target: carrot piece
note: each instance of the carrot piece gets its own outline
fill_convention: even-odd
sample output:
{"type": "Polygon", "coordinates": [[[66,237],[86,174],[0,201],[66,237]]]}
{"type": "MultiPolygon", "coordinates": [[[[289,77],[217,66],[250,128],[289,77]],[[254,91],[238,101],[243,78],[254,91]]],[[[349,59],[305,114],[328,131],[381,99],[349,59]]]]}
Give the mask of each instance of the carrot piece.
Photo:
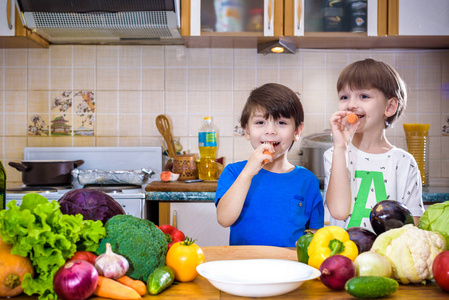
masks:
{"type": "Polygon", "coordinates": [[[134,289],[140,296],[144,296],[146,294],[147,290],[147,288],[144,282],[139,280],[135,280],[125,275],[125,276],[118,278],[117,281],[125,285],[134,289]]]}
{"type": "Polygon", "coordinates": [[[348,115],[347,118],[347,122],[351,124],[354,124],[358,122],[358,118],[356,114],[354,113],[352,113],[348,115]]]}
{"type": "MultiPolygon", "coordinates": [[[[273,152],[272,154],[269,150],[265,149],[263,152],[263,154],[267,154],[271,156],[273,156],[273,152]]],[[[268,160],[264,160],[265,163],[266,161],[266,163],[270,161],[268,160]]]]}
{"type": "Polygon", "coordinates": [[[121,300],[126,299],[141,299],[141,296],[133,289],[113,279],[108,278],[103,276],[99,276],[98,284],[94,292],[94,295],[105,298],[117,299],[121,300]]]}

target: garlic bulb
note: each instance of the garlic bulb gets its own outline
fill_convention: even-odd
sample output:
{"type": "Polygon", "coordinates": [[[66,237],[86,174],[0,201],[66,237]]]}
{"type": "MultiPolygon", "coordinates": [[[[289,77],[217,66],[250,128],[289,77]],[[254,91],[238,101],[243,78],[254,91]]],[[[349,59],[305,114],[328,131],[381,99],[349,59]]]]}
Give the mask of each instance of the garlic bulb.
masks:
{"type": "Polygon", "coordinates": [[[98,256],[95,261],[95,267],[100,275],[108,278],[117,279],[125,275],[129,268],[129,264],[126,258],[120,255],[115,253],[112,251],[110,243],[106,243],[106,252],[98,256]]]}

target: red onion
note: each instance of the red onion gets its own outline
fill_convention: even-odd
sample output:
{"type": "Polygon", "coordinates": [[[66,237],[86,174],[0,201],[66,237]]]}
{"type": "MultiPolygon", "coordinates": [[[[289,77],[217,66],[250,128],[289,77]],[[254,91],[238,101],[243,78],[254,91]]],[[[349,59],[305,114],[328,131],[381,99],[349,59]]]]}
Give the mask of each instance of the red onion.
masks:
{"type": "Polygon", "coordinates": [[[320,278],[324,285],[331,289],[338,290],[344,289],[345,283],[350,279],[356,276],[356,269],[354,264],[351,259],[341,255],[333,255],[324,260],[320,267],[321,274],[320,278]]]}
{"type": "Polygon", "coordinates": [[[58,297],[64,300],[82,300],[86,299],[92,295],[98,283],[98,273],[94,266],[86,261],[75,259],[76,260],[71,260],[65,263],[55,274],[53,282],[54,290],[58,297]]]}

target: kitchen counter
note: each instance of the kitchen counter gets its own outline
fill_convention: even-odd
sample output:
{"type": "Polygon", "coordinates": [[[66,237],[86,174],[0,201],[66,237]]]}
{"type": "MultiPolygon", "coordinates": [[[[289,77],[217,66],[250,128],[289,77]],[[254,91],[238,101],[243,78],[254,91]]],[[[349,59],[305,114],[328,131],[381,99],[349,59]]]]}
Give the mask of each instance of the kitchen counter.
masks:
{"type": "MultiPolygon", "coordinates": [[[[282,259],[296,261],[296,251],[292,248],[284,248],[265,246],[220,246],[216,247],[202,247],[206,261],[240,259],[282,259]]],[[[176,283],[158,295],[145,295],[142,299],[230,299],[249,299],[249,298],[230,295],[217,289],[213,286],[203,276],[198,276],[194,281],[186,283],[176,283]]],[[[345,291],[334,291],[329,289],[325,286],[317,279],[304,282],[298,289],[280,296],[262,299],[276,299],[280,298],[285,299],[344,299],[352,300],[357,299],[351,296],[345,291]]],[[[426,285],[420,284],[399,285],[399,289],[395,293],[388,297],[388,299],[408,299],[408,300],[433,298],[438,299],[443,299],[448,298],[449,293],[442,291],[435,283],[429,282],[426,285]]],[[[37,297],[29,297],[23,294],[13,298],[17,300],[24,300],[37,299],[37,297]]],[[[104,299],[102,298],[94,297],[89,299],[104,299]]]]}
{"type": "MultiPolygon", "coordinates": [[[[203,201],[214,202],[217,181],[190,183],[186,183],[181,181],[169,182],[153,181],[146,188],[147,200],[154,201],[168,202],[185,201],[203,201]]],[[[449,201],[449,187],[423,187],[423,202],[426,204],[430,204],[440,202],[449,201]]],[[[325,191],[321,190],[322,194],[325,191]]]]}

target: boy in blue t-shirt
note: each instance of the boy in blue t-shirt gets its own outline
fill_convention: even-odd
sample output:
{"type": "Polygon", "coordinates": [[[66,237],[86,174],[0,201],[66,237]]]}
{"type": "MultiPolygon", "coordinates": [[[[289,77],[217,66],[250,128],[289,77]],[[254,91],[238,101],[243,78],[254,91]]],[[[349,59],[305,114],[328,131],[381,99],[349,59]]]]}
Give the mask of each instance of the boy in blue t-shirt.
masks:
{"type": "Polygon", "coordinates": [[[303,129],[304,112],[297,94],[287,87],[279,84],[269,83],[255,89],[251,92],[243,109],[240,120],[246,139],[249,140],[254,149],[248,160],[227,165],[220,176],[217,187],[215,202],[217,209],[217,221],[224,227],[231,227],[230,234],[230,245],[263,245],[289,247],[294,247],[298,238],[303,235],[306,229],[318,229],[324,226],[324,208],[317,177],[311,172],[305,168],[292,165],[287,159],[287,154],[294,142],[298,140],[303,129]]]}

